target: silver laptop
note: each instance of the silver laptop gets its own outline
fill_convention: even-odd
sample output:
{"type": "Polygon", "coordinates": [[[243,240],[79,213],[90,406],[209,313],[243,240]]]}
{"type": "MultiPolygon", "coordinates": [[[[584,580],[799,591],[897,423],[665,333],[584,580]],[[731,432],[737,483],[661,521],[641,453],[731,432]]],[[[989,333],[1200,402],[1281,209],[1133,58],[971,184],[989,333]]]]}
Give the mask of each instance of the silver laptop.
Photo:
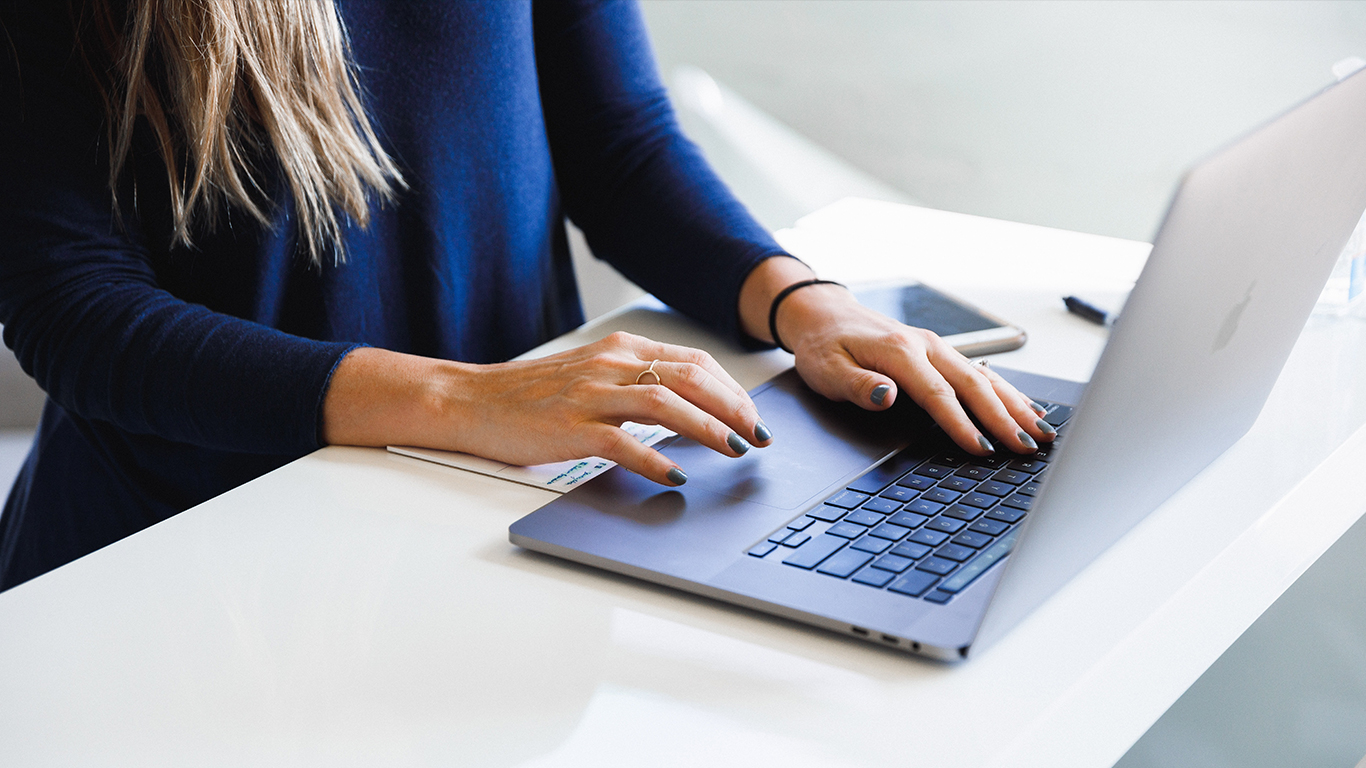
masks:
{"type": "Polygon", "coordinates": [[[1006,632],[1244,434],[1255,421],[1366,201],[1366,73],[1359,72],[1200,163],[1183,178],[1150,255],[1088,386],[1003,370],[1022,391],[1047,404],[1061,435],[1056,445],[1023,457],[1003,451],[987,461],[962,453],[905,397],[889,412],[871,413],[814,395],[791,370],[752,391],[755,404],[778,438],[772,446],[731,460],[681,437],[661,450],[690,471],[689,484],[671,490],[616,468],[511,525],[509,538],[516,545],[944,660],[966,659],[1006,632]]]}

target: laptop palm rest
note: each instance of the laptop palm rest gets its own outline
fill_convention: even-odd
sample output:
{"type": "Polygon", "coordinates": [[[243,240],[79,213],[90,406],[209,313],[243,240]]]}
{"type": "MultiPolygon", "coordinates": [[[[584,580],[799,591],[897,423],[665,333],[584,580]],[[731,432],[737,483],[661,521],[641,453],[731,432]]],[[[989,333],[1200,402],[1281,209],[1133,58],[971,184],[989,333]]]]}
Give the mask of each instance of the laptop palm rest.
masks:
{"type": "Polygon", "coordinates": [[[728,458],[691,440],[679,440],[661,451],[689,473],[689,487],[702,488],[717,494],[794,512],[849,474],[858,473],[906,442],[909,430],[928,426],[914,423],[900,407],[893,412],[872,413],[847,403],[834,403],[809,390],[794,371],[788,371],[752,397],[760,414],[774,431],[775,442],[767,448],[753,449],[739,459],[728,458]]]}
{"type": "Polygon", "coordinates": [[[612,562],[680,578],[705,580],[726,567],[752,545],[799,512],[918,436],[933,433],[932,421],[908,399],[885,412],[870,412],[848,403],[834,403],[811,391],[792,369],[751,393],[760,413],[775,435],[773,444],[733,459],[680,436],[661,451],[688,472],[688,484],[669,489],[617,467],[518,521],[509,529],[513,544],[620,571],[612,562]]]}

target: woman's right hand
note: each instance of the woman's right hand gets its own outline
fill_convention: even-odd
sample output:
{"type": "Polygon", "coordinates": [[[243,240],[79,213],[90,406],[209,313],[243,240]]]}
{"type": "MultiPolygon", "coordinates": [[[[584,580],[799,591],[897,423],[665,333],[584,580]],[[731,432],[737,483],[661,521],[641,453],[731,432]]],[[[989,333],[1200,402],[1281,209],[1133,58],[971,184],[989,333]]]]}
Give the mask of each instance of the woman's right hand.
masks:
{"type": "Polygon", "coordinates": [[[522,466],[597,455],[657,482],[677,486],[686,480],[686,470],[619,428],[624,421],[661,425],[728,456],[740,456],[752,446],[768,445],[772,437],[745,390],[705,352],[618,332],[600,341],[541,359],[486,365],[457,363],[369,348],[354,349],[337,366],[323,404],[323,439],[329,444],[372,445],[410,445],[459,451],[522,466]],[[642,373],[654,362],[658,380],[642,373]]]}

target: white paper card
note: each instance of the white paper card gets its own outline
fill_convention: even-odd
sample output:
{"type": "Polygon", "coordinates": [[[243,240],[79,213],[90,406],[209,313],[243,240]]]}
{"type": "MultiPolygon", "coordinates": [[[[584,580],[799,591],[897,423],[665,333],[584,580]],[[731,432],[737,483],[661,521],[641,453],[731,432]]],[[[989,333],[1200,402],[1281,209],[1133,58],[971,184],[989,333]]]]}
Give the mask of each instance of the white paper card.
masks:
{"type": "MultiPolygon", "coordinates": [[[[530,466],[518,466],[458,452],[403,446],[387,446],[389,452],[562,493],[614,466],[615,462],[595,457],[530,466]]],[[[624,422],[622,428],[646,446],[651,446],[676,433],[661,426],[624,422]]]]}

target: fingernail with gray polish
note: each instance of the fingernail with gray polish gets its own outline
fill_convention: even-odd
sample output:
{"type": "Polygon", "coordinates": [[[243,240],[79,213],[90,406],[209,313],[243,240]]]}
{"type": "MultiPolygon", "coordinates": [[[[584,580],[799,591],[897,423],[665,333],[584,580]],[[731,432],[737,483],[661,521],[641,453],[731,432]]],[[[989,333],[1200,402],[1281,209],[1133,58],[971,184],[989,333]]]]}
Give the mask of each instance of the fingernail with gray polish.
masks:
{"type": "Polygon", "coordinates": [[[1038,414],[1041,416],[1045,415],[1047,411],[1046,407],[1036,402],[1031,400],[1030,403],[1031,408],[1038,414]]]}
{"type": "Polygon", "coordinates": [[[875,387],[871,394],[870,399],[874,405],[882,405],[890,391],[890,385],[883,384],[875,387]]]}
{"type": "Polygon", "coordinates": [[[982,449],[990,453],[994,453],[995,449],[989,440],[982,434],[977,435],[977,440],[982,449]]]}
{"type": "Polygon", "coordinates": [[[748,451],[750,446],[736,433],[732,431],[728,435],[726,439],[727,445],[736,453],[742,455],[748,451]]]}
{"type": "Polygon", "coordinates": [[[1022,430],[1017,432],[1017,436],[1022,443],[1029,449],[1037,449],[1038,446],[1034,439],[1022,430]]]}
{"type": "Polygon", "coordinates": [[[680,486],[687,482],[687,476],[679,467],[673,467],[666,474],[667,479],[675,485],[680,486]]]}
{"type": "Polygon", "coordinates": [[[754,431],[756,439],[760,442],[764,442],[770,440],[772,437],[772,432],[763,421],[759,421],[756,425],[754,431]]]}
{"type": "Polygon", "coordinates": [[[1038,419],[1036,422],[1036,426],[1046,435],[1052,435],[1056,434],[1056,429],[1050,424],[1042,419],[1038,419]]]}

